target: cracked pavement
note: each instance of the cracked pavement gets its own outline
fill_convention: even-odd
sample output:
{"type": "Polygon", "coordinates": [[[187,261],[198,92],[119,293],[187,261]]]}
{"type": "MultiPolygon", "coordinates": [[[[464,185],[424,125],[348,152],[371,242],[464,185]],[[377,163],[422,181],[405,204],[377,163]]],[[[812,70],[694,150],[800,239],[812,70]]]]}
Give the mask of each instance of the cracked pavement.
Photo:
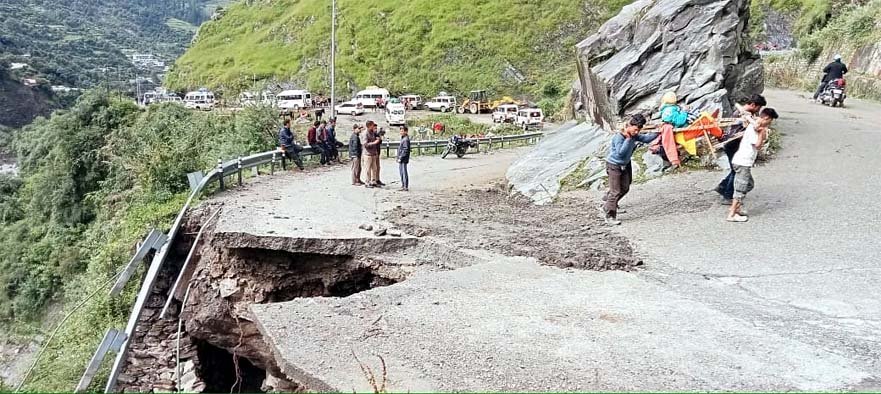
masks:
{"type": "MultiPolygon", "coordinates": [[[[701,390],[778,391],[881,390],[881,241],[881,213],[877,208],[881,137],[881,106],[853,100],[843,110],[815,105],[793,92],[768,91],[766,97],[783,116],[776,128],[785,134],[783,149],[772,162],[754,169],[757,187],[747,200],[751,221],[742,225],[724,222],[725,210],[712,190],[723,173],[690,172],[635,185],[624,203],[628,210],[616,231],[629,237],[646,268],[635,272],[598,272],[542,266],[534,259],[480,251],[451,271],[417,273],[403,282],[338,298],[301,298],[286,302],[250,306],[256,322],[286,375],[316,391],[373,391],[354,355],[377,372],[379,355],[388,366],[389,391],[666,391],[701,390]]],[[[486,183],[510,155],[502,154],[472,161],[496,164],[474,171],[456,162],[458,172],[434,175],[430,157],[420,166],[427,190],[459,187],[482,178],[486,183]]],[[[394,206],[399,194],[356,192],[363,207],[394,206]]],[[[582,200],[586,208],[572,215],[595,215],[596,200],[586,190],[563,196],[582,200]]],[[[291,197],[305,194],[295,186],[289,186],[291,197]]],[[[340,188],[327,186],[327,196],[340,194],[340,188]]],[[[381,215],[381,209],[364,208],[370,214],[381,215]]]]}

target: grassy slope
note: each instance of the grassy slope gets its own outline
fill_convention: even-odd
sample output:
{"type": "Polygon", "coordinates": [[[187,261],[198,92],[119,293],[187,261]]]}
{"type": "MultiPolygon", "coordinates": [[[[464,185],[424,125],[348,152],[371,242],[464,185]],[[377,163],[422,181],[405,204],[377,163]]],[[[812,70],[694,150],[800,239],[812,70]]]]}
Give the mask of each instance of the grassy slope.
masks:
{"type": "MultiPolygon", "coordinates": [[[[799,50],[796,58],[780,57],[766,57],[766,82],[771,86],[814,91],[820,75],[819,69],[805,73],[803,62],[799,62],[800,58],[814,63],[815,68],[824,66],[835,53],[841,53],[846,60],[851,59],[855,52],[862,47],[881,41],[881,0],[873,0],[861,5],[848,5],[838,10],[838,14],[832,18],[822,27],[802,37],[799,43],[799,50]]],[[[848,74],[848,94],[853,97],[881,100],[881,80],[871,75],[860,75],[857,69],[848,74]]]]}
{"type": "MultiPolygon", "coordinates": [[[[338,2],[339,15],[337,73],[340,93],[348,93],[346,81],[358,86],[377,85],[384,86],[395,92],[413,91],[430,96],[440,90],[461,92],[484,87],[494,93],[536,93],[549,81],[566,87],[574,72],[573,46],[622,5],[623,0],[600,0],[595,3],[567,0],[449,0],[440,2],[429,0],[366,0],[360,1],[342,0],[338,2]],[[509,63],[526,78],[522,84],[504,72],[509,63]]],[[[316,91],[329,91],[328,77],[330,22],[330,2],[322,0],[278,0],[236,3],[220,20],[204,24],[193,46],[179,60],[166,82],[176,90],[204,86],[236,91],[250,86],[254,80],[274,79],[293,82],[316,91]]]]}

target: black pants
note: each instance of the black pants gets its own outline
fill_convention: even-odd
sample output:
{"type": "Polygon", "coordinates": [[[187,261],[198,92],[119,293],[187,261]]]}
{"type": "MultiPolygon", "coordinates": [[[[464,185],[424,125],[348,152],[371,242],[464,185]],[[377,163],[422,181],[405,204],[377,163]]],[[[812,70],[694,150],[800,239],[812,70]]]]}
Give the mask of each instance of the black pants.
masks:
{"type": "Polygon", "coordinates": [[[303,162],[299,154],[300,151],[302,151],[302,147],[298,145],[291,146],[284,146],[284,152],[282,158],[283,161],[286,158],[294,162],[298,168],[303,169],[304,167],[303,162]]]}
{"type": "Polygon", "coordinates": [[[813,97],[814,100],[816,100],[825,88],[828,83],[824,81],[820,83],[813,97]]]}
{"type": "Polygon", "coordinates": [[[733,198],[734,190],[734,184],[735,172],[733,168],[734,167],[732,163],[733,157],[739,148],[741,138],[726,143],[724,146],[725,153],[728,159],[730,170],[728,175],[720,183],[717,188],[717,190],[722,196],[724,198],[729,200],[733,198]]]}
{"type": "Polygon", "coordinates": [[[327,151],[322,145],[322,144],[316,142],[315,144],[311,145],[310,146],[312,150],[312,152],[320,157],[320,164],[326,164],[328,161],[327,155],[327,151]]]}
{"type": "Polygon", "coordinates": [[[615,165],[610,163],[606,163],[606,168],[608,176],[608,189],[605,198],[604,210],[607,216],[615,218],[617,215],[619,201],[628,193],[632,182],[632,166],[629,162],[626,166],[615,165]]]}

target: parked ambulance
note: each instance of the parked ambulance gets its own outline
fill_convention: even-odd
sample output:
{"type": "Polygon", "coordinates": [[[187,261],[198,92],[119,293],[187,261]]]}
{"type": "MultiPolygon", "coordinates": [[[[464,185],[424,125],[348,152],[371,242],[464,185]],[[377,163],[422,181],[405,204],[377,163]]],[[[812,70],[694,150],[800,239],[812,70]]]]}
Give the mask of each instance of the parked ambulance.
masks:
{"type": "Polygon", "coordinates": [[[406,109],[405,105],[396,99],[392,99],[386,106],[386,119],[390,127],[391,126],[402,126],[406,124],[405,116],[406,114],[406,109]]]}

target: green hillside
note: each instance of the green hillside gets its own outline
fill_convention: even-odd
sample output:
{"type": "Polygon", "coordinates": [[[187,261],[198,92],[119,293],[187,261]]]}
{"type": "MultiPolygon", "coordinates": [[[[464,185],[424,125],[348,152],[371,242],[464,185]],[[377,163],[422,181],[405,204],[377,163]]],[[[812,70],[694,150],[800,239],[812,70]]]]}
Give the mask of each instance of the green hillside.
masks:
{"type": "MultiPolygon", "coordinates": [[[[615,13],[627,1],[617,0],[449,0],[445,1],[413,0],[404,2],[397,0],[339,0],[337,83],[339,93],[350,93],[352,89],[369,85],[385,86],[394,92],[414,92],[430,95],[442,90],[458,92],[484,88],[494,93],[540,93],[543,89],[553,92],[565,88],[574,74],[574,44],[587,36],[603,21],[615,13]]],[[[329,92],[330,1],[321,0],[241,1],[228,9],[221,19],[203,24],[192,47],[178,60],[165,83],[179,90],[203,86],[234,92],[251,87],[257,81],[291,82],[318,92],[329,92]]]]}

